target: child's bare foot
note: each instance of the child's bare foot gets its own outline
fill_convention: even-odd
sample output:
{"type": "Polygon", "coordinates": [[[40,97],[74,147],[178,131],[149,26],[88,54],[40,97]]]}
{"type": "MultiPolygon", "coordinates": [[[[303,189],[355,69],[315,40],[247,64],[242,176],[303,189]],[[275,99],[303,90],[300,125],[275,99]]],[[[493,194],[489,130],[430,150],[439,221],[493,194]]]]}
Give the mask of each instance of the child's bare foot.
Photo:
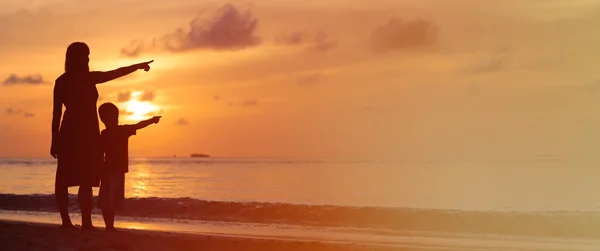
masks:
{"type": "Polygon", "coordinates": [[[106,231],[109,232],[118,232],[116,228],[114,227],[106,227],[106,231]]]}

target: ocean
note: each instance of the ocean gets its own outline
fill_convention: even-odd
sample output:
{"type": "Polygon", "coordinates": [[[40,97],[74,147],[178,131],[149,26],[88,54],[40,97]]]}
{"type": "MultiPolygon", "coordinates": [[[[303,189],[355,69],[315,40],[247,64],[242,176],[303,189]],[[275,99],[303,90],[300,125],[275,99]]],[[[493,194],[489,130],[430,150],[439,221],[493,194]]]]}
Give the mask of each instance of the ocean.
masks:
{"type": "MultiPolygon", "coordinates": [[[[435,236],[469,234],[564,238],[600,238],[600,177],[600,170],[592,163],[575,163],[556,160],[546,160],[494,163],[477,162],[391,161],[354,161],[311,159],[209,158],[133,158],[130,162],[130,172],[126,176],[126,205],[119,215],[147,223],[153,220],[177,222],[220,222],[224,224],[260,224],[272,226],[295,226],[303,228],[354,229],[351,231],[390,236],[404,236],[408,232],[428,233],[435,236]]],[[[53,195],[56,160],[43,158],[31,159],[0,159],[0,214],[14,212],[23,215],[34,213],[58,218],[53,195]]],[[[71,188],[71,211],[77,213],[76,188],[71,188]]]]}

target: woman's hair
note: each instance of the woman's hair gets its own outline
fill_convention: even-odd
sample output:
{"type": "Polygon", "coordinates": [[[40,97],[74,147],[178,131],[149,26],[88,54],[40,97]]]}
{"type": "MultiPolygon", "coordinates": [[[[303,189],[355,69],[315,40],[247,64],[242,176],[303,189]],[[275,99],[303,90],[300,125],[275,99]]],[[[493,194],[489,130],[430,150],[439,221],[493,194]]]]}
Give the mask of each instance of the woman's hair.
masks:
{"type": "Polygon", "coordinates": [[[80,42],[74,42],[68,46],[66,53],[65,66],[65,73],[76,72],[89,72],[89,59],[88,57],[90,52],[89,48],[86,43],[80,42]]]}

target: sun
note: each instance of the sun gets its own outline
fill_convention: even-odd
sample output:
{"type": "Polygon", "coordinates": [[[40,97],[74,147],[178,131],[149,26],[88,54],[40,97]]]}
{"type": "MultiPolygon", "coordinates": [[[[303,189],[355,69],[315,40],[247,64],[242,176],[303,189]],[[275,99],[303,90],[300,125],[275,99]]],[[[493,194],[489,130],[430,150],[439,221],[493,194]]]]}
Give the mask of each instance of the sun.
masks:
{"type": "Polygon", "coordinates": [[[133,98],[125,104],[125,111],[129,119],[134,120],[140,120],[145,119],[151,116],[151,113],[154,113],[160,110],[158,107],[150,102],[146,101],[140,101],[137,97],[142,93],[133,93],[133,98]]]}

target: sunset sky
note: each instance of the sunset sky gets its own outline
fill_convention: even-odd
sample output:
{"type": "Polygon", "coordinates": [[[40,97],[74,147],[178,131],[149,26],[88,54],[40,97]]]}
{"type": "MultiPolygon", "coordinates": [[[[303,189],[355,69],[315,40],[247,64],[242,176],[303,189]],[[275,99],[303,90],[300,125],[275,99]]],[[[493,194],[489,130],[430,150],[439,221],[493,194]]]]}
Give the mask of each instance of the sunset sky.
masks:
{"type": "Polygon", "coordinates": [[[147,60],[155,60],[149,72],[139,71],[122,79],[97,86],[103,102],[113,102],[126,112],[120,122],[131,123],[155,113],[163,116],[161,123],[145,129],[130,140],[131,156],[181,156],[196,152],[220,156],[271,157],[326,157],[384,159],[390,158],[426,160],[511,160],[537,158],[591,159],[600,151],[600,2],[591,0],[308,0],[304,1],[262,0],[249,1],[131,0],[80,1],[74,0],[2,0],[0,7],[0,157],[49,157],[53,83],[63,71],[65,51],[70,42],[83,41],[91,47],[90,66],[92,70],[108,70],[147,60]]]}

